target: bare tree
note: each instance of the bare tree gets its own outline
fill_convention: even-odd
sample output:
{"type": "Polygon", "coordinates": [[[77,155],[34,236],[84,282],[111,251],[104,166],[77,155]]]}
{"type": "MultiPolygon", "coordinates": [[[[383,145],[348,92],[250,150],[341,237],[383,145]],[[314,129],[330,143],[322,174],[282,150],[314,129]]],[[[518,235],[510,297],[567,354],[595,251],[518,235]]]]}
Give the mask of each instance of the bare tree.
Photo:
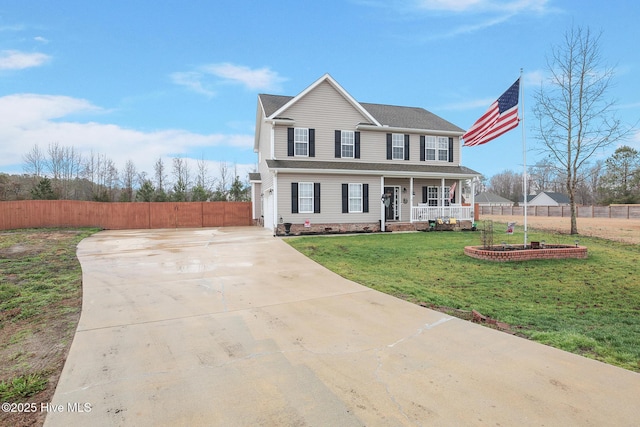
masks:
{"type": "Polygon", "coordinates": [[[30,151],[26,153],[23,157],[24,164],[24,171],[34,177],[39,178],[44,175],[45,164],[46,160],[45,155],[38,145],[35,144],[30,151]]]}
{"type": "Polygon", "coordinates": [[[160,156],[154,164],[154,170],[155,186],[156,194],[155,201],[167,201],[166,189],[165,188],[167,184],[167,175],[166,168],[162,159],[160,156]]]}
{"type": "Polygon", "coordinates": [[[127,160],[124,169],[122,173],[122,184],[123,188],[120,196],[120,200],[123,201],[130,202],[134,200],[134,183],[137,175],[136,168],[132,160],[127,160]]]}
{"type": "Polygon", "coordinates": [[[522,195],[522,175],[509,170],[499,173],[491,177],[489,187],[490,191],[496,194],[513,201],[518,201],[522,195]]]}
{"type": "Polygon", "coordinates": [[[573,27],[565,33],[563,43],[552,48],[551,56],[547,61],[550,78],[535,95],[536,103],[534,110],[538,123],[538,137],[542,144],[542,151],[549,154],[553,161],[564,171],[566,189],[570,200],[571,222],[570,234],[577,234],[576,193],[580,171],[585,167],[593,154],[626,136],[629,130],[624,130],[619,119],[615,118],[613,110],[614,102],[605,98],[613,75],[613,69],[603,66],[599,45],[600,36],[595,36],[587,29],[573,27]]]}
{"type": "Polygon", "coordinates": [[[188,191],[190,183],[190,170],[187,159],[178,157],[173,159],[173,167],[172,171],[174,180],[172,199],[175,201],[189,201],[189,193],[188,191]]]}

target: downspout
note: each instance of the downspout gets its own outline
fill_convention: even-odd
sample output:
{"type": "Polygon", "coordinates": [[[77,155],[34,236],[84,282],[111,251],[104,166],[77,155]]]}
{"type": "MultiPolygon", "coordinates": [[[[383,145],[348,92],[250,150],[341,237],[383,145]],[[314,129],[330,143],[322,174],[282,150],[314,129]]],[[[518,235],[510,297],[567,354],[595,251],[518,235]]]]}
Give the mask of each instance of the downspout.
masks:
{"type": "Polygon", "coordinates": [[[274,173],[272,188],[273,188],[273,215],[272,219],[273,223],[273,231],[275,237],[277,233],[278,215],[277,217],[278,209],[278,196],[277,173],[277,169],[274,173]]]}

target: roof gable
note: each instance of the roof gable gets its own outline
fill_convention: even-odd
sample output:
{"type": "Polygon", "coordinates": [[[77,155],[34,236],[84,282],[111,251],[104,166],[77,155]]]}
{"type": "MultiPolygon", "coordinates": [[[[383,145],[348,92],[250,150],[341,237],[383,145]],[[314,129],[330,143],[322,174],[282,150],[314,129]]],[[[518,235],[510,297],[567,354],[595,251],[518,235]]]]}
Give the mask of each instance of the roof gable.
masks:
{"type": "Polygon", "coordinates": [[[262,105],[267,119],[281,118],[290,107],[298,102],[322,83],[327,82],[351,104],[356,110],[369,119],[371,123],[380,126],[380,123],[349,94],[327,73],[300,93],[294,97],[288,97],[272,95],[259,95],[265,98],[262,105]],[[269,114],[267,111],[271,111],[269,114]]]}
{"type": "Polygon", "coordinates": [[[365,117],[367,122],[363,124],[387,128],[414,129],[453,132],[463,134],[464,130],[442,118],[422,108],[369,103],[360,103],[348,94],[328,73],[319,79],[296,96],[288,96],[264,94],[259,94],[259,102],[266,120],[287,119],[286,112],[293,106],[324,82],[329,84],[363,116],[365,117]]]}

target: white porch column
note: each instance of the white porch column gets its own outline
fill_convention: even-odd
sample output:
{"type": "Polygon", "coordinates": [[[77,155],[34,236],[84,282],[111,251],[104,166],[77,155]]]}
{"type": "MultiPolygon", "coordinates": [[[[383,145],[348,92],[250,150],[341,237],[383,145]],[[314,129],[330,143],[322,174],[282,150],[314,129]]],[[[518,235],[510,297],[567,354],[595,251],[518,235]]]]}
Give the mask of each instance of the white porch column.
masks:
{"type": "Polygon", "coordinates": [[[273,229],[274,235],[276,235],[277,227],[279,222],[278,213],[278,193],[277,170],[274,174],[272,187],[273,189],[273,229]]]}
{"type": "Polygon", "coordinates": [[[381,176],[381,194],[380,198],[381,208],[381,231],[384,232],[385,230],[385,215],[384,194],[384,176],[381,176]]]}
{"type": "Polygon", "coordinates": [[[441,212],[444,212],[445,200],[448,195],[445,195],[445,178],[442,178],[441,181],[441,200],[440,204],[441,208],[441,212]]]}
{"type": "Polygon", "coordinates": [[[410,222],[414,222],[414,212],[413,208],[414,204],[414,179],[412,176],[410,179],[410,222]]]}

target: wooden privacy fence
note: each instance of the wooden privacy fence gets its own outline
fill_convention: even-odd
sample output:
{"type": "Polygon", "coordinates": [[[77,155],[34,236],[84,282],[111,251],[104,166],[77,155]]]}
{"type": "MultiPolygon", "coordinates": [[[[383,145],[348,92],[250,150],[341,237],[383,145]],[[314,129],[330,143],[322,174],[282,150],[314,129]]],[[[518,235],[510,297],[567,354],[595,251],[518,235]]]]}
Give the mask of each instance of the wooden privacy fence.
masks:
{"type": "MultiPolygon", "coordinates": [[[[640,205],[612,205],[608,206],[577,206],[577,216],[587,218],[605,218],[628,219],[640,219],[640,205]]],[[[527,215],[549,217],[571,217],[570,206],[527,206],[527,215]]],[[[524,207],[502,206],[480,206],[479,211],[481,215],[507,215],[520,216],[524,215],[524,207]]]]}
{"type": "Polygon", "coordinates": [[[138,229],[248,226],[253,224],[251,202],[96,202],[65,200],[33,200],[29,201],[0,201],[0,229],[5,230],[10,229],[52,227],[96,227],[104,229],[138,229]]]}

